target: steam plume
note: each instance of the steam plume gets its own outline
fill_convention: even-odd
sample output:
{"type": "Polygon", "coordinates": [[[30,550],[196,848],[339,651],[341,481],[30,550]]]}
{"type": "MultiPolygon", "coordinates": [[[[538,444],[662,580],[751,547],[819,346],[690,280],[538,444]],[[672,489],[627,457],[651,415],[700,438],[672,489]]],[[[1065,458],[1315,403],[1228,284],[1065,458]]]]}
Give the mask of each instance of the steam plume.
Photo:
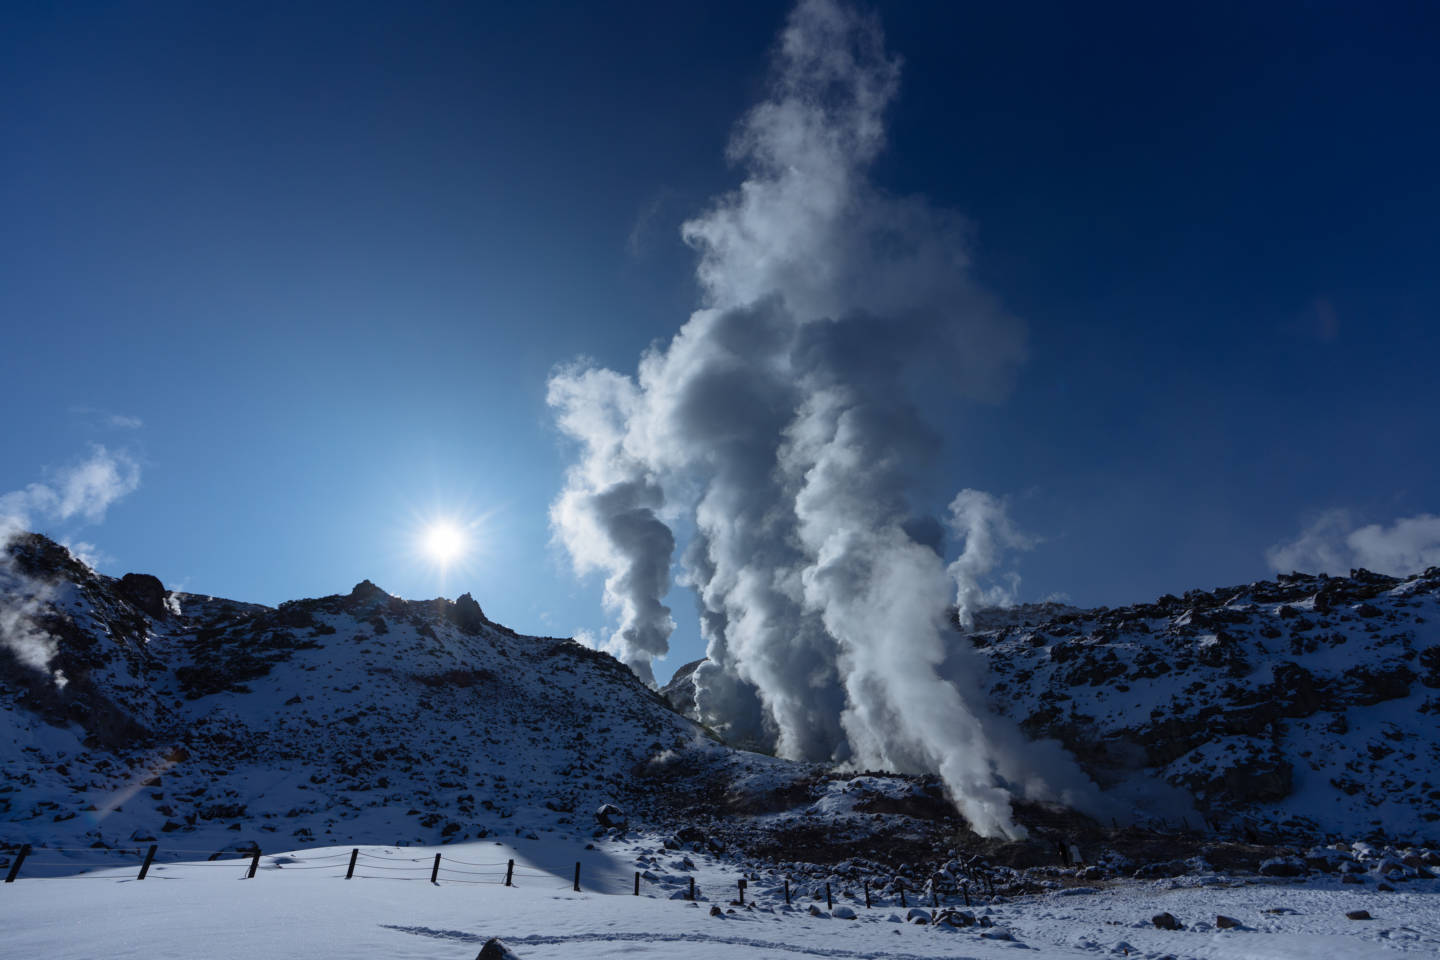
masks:
{"type": "Polygon", "coordinates": [[[977,580],[993,569],[1003,550],[1025,546],[996,499],[967,489],[951,508],[965,549],[947,569],[939,523],[916,514],[908,493],[939,445],[912,398],[914,384],[939,380],[973,400],[1003,397],[1025,352],[1024,327],[968,278],[963,221],[916,198],[894,197],[870,185],[865,172],[884,146],[883,112],[898,90],[899,63],[886,53],[877,22],[831,0],[802,0],[781,35],[771,93],[742,119],[731,142],[730,158],[746,170],[742,185],[681,229],[699,258],[697,274],[706,300],[667,344],[645,352],[635,379],[585,364],[558,371],[549,388],[562,430],[580,442],[582,453],[551,516],[578,569],[605,570],[607,599],[622,615],[612,648],[648,678],[648,658],[664,650],[670,617],[662,605],[674,541],[662,517],[688,515],[696,531],[683,556],[683,580],[696,592],[709,661],[696,671],[697,707],[734,741],[755,741],[785,756],[941,774],[959,808],[982,834],[1019,835],[1008,806],[1012,790],[1034,798],[1077,798],[1092,788],[1067,759],[1049,754],[1041,765],[1018,732],[987,715],[978,686],[979,659],[953,645],[946,610],[956,601],[963,614],[988,596],[977,580]]]}

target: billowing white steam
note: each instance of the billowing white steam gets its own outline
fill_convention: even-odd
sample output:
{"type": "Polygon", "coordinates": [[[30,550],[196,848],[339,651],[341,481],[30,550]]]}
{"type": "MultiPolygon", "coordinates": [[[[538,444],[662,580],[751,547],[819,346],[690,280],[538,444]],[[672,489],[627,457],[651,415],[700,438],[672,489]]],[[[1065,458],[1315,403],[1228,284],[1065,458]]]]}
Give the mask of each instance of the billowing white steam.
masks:
{"type": "MultiPolygon", "coordinates": [[[[56,653],[55,642],[37,623],[51,597],[50,587],[25,575],[16,567],[7,547],[16,536],[29,530],[37,521],[62,522],[77,520],[97,524],[111,503],[138,487],[140,471],[134,460],[122,453],[114,453],[97,445],[85,461],[58,472],[50,484],[32,483],[22,490],[0,494],[0,644],[25,666],[46,673],[56,653]]],[[[63,686],[63,675],[55,671],[55,682],[63,686]]]]}
{"type": "Polygon", "coordinates": [[[954,499],[951,520],[964,549],[947,569],[939,523],[913,514],[908,491],[939,445],[910,398],[914,382],[937,377],[975,399],[1002,396],[1025,352],[1024,326],[969,280],[961,220],[918,199],[891,196],[871,186],[865,172],[884,145],[882,114],[898,89],[898,63],[885,53],[878,24],[831,0],[802,0],[782,33],[772,91],[737,127],[730,155],[747,170],[742,186],[682,229],[699,256],[698,275],[707,300],[666,346],[645,353],[636,378],[581,365],[557,372],[548,393],[562,429],[584,448],[552,513],[555,529],[580,570],[604,570],[607,601],[620,612],[620,628],[608,646],[648,679],[650,659],[666,652],[672,620],[662,604],[675,540],[665,519],[689,514],[695,532],[683,559],[686,579],[699,599],[709,661],[696,672],[698,708],[733,740],[769,745],[783,756],[941,774],[956,803],[977,831],[1016,836],[1009,796],[1077,801],[1091,787],[1072,764],[1053,750],[1041,755],[983,708],[976,656],[952,641],[946,610],[955,602],[963,615],[993,597],[980,584],[1006,549],[1025,546],[996,498],[968,489],[954,499]]]}

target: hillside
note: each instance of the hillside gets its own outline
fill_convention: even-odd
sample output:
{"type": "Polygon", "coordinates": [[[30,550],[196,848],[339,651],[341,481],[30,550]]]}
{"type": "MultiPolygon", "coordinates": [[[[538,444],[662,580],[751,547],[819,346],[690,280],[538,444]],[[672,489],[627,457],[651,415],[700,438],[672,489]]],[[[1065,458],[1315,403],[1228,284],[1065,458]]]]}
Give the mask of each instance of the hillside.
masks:
{"type": "MultiPolygon", "coordinates": [[[[1235,837],[1366,837],[1432,841],[1440,830],[1440,569],[1401,579],[1356,570],[1350,577],[1291,575],[1247,585],[1162,597],[1154,603],[1085,611],[1047,603],[981,612],[969,633],[957,629],[955,644],[971,644],[985,655],[990,707],[1019,721],[1030,737],[1059,740],[1099,785],[1128,795],[1149,812],[1140,816],[1161,828],[1193,826],[1235,837]],[[1181,791],[1169,797],[1156,793],[1157,780],[1181,791]]],[[[687,664],[661,692],[676,708],[694,717],[694,664],[687,664]]],[[[957,659],[941,670],[964,670],[957,659]]]]}
{"type": "Polygon", "coordinates": [[[992,704],[1020,721],[1030,735],[1059,739],[1099,783],[1109,786],[1144,771],[1188,792],[1209,819],[1239,832],[1269,826],[1292,834],[1435,838],[1440,832],[1440,568],[1403,580],[1355,570],[1350,577],[1291,575],[1248,585],[1162,597],[1155,603],[1068,613],[1035,625],[1020,625],[969,635],[987,657],[992,704]]]}
{"type": "Polygon", "coordinates": [[[935,778],[830,769],[730,749],[679,711],[693,703],[693,670],[682,668],[661,696],[609,656],[564,639],[523,636],[489,620],[473,597],[407,602],[366,581],[343,594],[273,607],[166,591],[153,576],[99,576],[42,536],[13,541],[4,567],[8,645],[0,650],[0,752],[8,776],[0,789],[0,850],[28,842],[58,848],[136,849],[153,839],[174,850],[283,849],[346,843],[450,844],[483,838],[552,839],[577,844],[630,831],[759,866],[778,861],[839,865],[853,873],[953,861],[959,850],[1023,868],[1052,864],[1060,841],[1116,852],[1111,870],[1132,870],[1184,850],[1252,868],[1277,852],[1275,844],[1336,838],[1429,841],[1436,831],[1438,571],[1401,581],[1360,573],[1349,578],[1292,577],[1110,610],[1030,606],[979,619],[981,630],[955,637],[986,655],[991,702],[1036,736],[1060,739],[1098,782],[1129,798],[1115,824],[1028,804],[1015,811],[1032,835],[1024,844],[981,841],[961,821],[935,778]],[[624,811],[596,818],[605,803],[624,811]]]}
{"type": "Polygon", "coordinates": [[[592,832],[597,806],[609,802],[638,813],[648,797],[631,770],[663,750],[687,748],[701,734],[613,659],[569,640],[521,636],[487,619],[474,599],[404,601],[365,581],[348,594],[286,603],[275,609],[190,594],[167,594],[153,576],[98,576],[45,538],[28,537],[12,545],[13,571],[38,597],[29,604],[30,623],[54,645],[51,677],[24,665],[9,648],[0,648],[0,754],[8,776],[0,789],[0,818],[8,822],[5,839],[112,845],[158,836],[177,846],[220,848],[239,840],[292,846],[329,840],[435,842],[546,830],[592,832]]]}

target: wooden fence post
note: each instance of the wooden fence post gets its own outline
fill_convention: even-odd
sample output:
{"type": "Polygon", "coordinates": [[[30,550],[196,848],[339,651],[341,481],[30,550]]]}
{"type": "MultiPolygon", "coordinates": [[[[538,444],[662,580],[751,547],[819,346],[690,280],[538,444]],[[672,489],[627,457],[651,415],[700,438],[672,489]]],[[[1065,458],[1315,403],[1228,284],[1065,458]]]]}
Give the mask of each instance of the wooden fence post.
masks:
{"type": "Polygon", "coordinates": [[[346,876],[347,880],[352,878],[357,861],[359,851],[358,848],[353,848],[349,861],[346,876]]]}
{"type": "Polygon", "coordinates": [[[825,885],[827,908],[827,910],[833,910],[833,903],[831,893],[831,884],[827,881],[825,885]]]}
{"type": "Polygon", "coordinates": [[[966,907],[970,907],[971,903],[968,891],[968,883],[962,883],[962,893],[966,907]]]}
{"type": "Polygon", "coordinates": [[[12,864],[4,882],[7,883],[13,883],[17,877],[24,861],[31,851],[31,845],[27,843],[22,846],[12,864]]]}
{"type": "Polygon", "coordinates": [[[580,892],[580,879],[581,863],[577,861],[575,865],[573,890],[576,892],[580,892]]]}
{"type": "Polygon", "coordinates": [[[251,863],[247,875],[247,879],[253,879],[256,875],[261,854],[261,850],[257,848],[253,853],[251,863]]]}
{"type": "Polygon", "coordinates": [[[508,862],[506,876],[504,885],[508,887],[512,885],[513,870],[515,861],[511,858],[508,862]]]}
{"type": "Polygon", "coordinates": [[[932,908],[938,909],[939,905],[938,889],[938,885],[933,882],[933,879],[931,884],[932,890],[932,908]]]}
{"type": "Polygon", "coordinates": [[[157,853],[158,845],[152,844],[149,848],[143,862],[136,880],[142,880],[146,878],[149,869],[157,853]]]}
{"type": "Polygon", "coordinates": [[[438,884],[438,873],[441,861],[441,854],[437,853],[434,858],[430,882],[433,884],[438,884]]]}
{"type": "Polygon", "coordinates": [[[788,906],[791,902],[791,896],[789,879],[786,877],[784,883],[784,891],[785,901],[788,906]]]}
{"type": "Polygon", "coordinates": [[[640,887],[640,873],[636,870],[634,878],[634,896],[638,896],[640,887]]]}
{"type": "Polygon", "coordinates": [[[903,880],[897,880],[897,884],[902,907],[903,908],[908,906],[906,901],[903,880]]]}
{"type": "Polygon", "coordinates": [[[693,875],[689,877],[689,888],[688,899],[693,902],[696,898],[695,891],[695,881],[693,875]]]}
{"type": "Polygon", "coordinates": [[[871,908],[871,900],[868,887],[868,880],[864,881],[863,880],[865,903],[867,909],[871,908]]]}
{"type": "Polygon", "coordinates": [[[746,879],[742,878],[738,881],[739,901],[740,906],[744,906],[746,900],[744,900],[747,883],[746,879]]]}

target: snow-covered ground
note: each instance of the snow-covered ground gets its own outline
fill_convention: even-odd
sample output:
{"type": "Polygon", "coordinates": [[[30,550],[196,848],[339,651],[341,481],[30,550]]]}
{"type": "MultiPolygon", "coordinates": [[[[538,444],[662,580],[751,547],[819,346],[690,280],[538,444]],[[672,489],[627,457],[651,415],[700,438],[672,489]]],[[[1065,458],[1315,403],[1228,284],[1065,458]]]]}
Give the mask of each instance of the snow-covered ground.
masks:
{"type": "Polygon", "coordinates": [[[1129,881],[971,907],[977,925],[960,928],[907,921],[908,910],[888,901],[866,910],[859,890],[835,891],[835,910],[796,888],[788,910],[774,877],[752,878],[745,909],[733,905],[739,877],[731,865],[636,838],[585,851],[581,840],[549,838],[504,845],[488,841],[434,847],[362,847],[354,880],[344,880],[350,848],[314,848],[262,857],[256,877],[248,880],[249,859],[156,864],[145,881],[136,881],[138,863],[80,872],[87,859],[38,849],[15,884],[0,885],[0,957],[252,960],[257,957],[432,958],[472,958],[488,938],[500,936],[521,958],[683,957],[698,960],[767,957],[987,958],[1025,955],[1046,958],[1133,956],[1151,958],[1371,958],[1391,952],[1440,955],[1440,881],[1410,882],[1391,892],[1327,880],[1259,882],[1201,876],[1151,882],[1129,881]],[[1164,910],[1186,929],[1157,930],[1151,917],[1164,910]],[[697,879],[701,901],[680,900],[692,875],[697,879]],[[428,882],[435,852],[443,855],[439,885],[428,882]],[[516,859],[514,886],[502,886],[506,860],[516,859]],[[1217,914],[1240,921],[1238,929],[1217,929],[1217,914]],[[576,858],[581,859],[581,893],[571,889],[576,858]],[[641,897],[632,896],[635,871],[643,871],[641,897]],[[1369,912],[1369,921],[1346,918],[1356,909],[1369,912]]]}

